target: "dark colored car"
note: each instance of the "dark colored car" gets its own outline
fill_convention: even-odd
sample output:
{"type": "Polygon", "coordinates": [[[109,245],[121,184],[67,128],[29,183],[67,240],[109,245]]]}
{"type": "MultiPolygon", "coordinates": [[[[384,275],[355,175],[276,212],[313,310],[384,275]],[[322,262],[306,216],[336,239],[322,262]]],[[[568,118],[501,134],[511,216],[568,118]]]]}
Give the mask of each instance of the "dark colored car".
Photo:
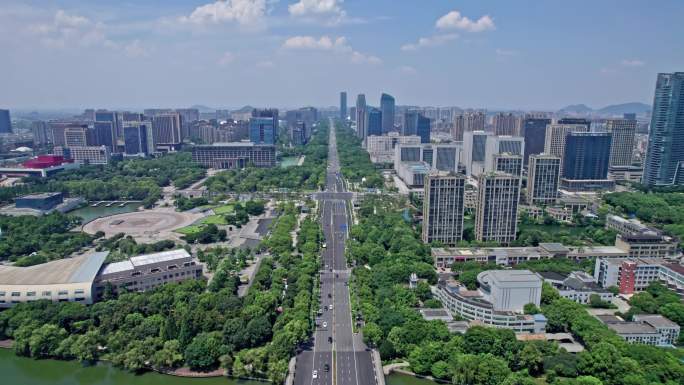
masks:
{"type": "Polygon", "coordinates": [[[324,371],[329,372],[330,368],[329,364],[325,364],[324,367],[324,371]]]}

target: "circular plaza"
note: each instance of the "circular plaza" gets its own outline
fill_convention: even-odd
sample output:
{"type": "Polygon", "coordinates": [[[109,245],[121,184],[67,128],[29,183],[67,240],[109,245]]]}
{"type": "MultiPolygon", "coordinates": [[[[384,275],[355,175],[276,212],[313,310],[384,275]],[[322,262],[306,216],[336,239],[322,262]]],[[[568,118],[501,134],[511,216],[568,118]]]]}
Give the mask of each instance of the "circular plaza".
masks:
{"type": "Polygon", "coordinates": [[[120,233],[132,236],[137,242],[150,243],[166,239],[174,239],[178,238],[178,234],[174,233],[174,230],[190,225],[204,216],[200,213],[178,212],[171,208],[158,208],[154,209],[138,211],[129,213],[114,215],[96,219],[84,225],[83,231],[90,234],[94,234],[101,230],[107,238],[120,233]]]}

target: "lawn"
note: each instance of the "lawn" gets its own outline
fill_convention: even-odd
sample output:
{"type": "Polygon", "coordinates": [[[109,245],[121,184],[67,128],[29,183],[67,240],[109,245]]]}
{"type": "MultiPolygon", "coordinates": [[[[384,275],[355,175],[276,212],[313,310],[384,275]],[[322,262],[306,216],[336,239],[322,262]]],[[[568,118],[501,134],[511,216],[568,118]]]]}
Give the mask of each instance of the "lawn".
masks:
{"type": "Polygon", "coordinates": [[[203,218],[200,223],[203,224],[228,225],[223,215],[213,215],[203,218]]]}
{"type": "Polygon", "coordinates": [[[185,227],[175,230],[175,232],[181,234],[186,235],[199,233],[201,230],[202,226],[200,225],[190,225],[185,227]]]}
{"type": "Polygon", "coordinates": [[[235,211],[234,204],[227,204],[229,205],[218,206],[220,207],[215,207],[213,210],[215,214],[225,215],[226,214],[232,213],[235,211]]]}

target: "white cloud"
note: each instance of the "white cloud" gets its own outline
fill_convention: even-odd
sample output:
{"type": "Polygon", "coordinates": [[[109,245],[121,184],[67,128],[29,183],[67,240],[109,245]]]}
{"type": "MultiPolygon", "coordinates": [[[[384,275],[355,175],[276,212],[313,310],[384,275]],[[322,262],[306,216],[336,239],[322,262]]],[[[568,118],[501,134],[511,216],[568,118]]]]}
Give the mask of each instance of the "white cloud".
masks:
{"type": "Polygon", "coordinates": [[[382,60],[376,56],[364,54],[360,52],[357,51],[353,51],[351,55],[351,59],[352,63],[361,64],[373,64],[375,65],[382,64],[382,60]]]}
{"type": "Polygon", "coordinates": [[[94,22],[83,16],[68,13],[63,10],[58,10],[55,14],[52,21],[48,23],[30,25],[28,28],[29,32],[38,36],[42,44],[50,48],[65,48],[68,46],[75,46],[90,47],[98,45],[109,47],[117,45],[105,36],[105,24],[98,22],[94,22]]]}
{"type": "Polygon", "coordinates": [[[295,16],[318,15],[343,15],[345,11],[341,8],[340,4],[344,1],[330,0],[300,0],[296,3],[288,5],[288,10],[291,15],[295,16]]]}
{"type": "Polygon", "coordinates": [[[149,56],[148,50],[144,47],[140,41],[141,40],[137,40],[137,39],[127,44],[123,48],[125,53],[128,57],[135,58],[145,57],[149,56]]]}
{"type": "Polygon", "coordinates": [[[225,52],[218,61],[219,66],[226,66],[233,62],[234,61],[236,57],[233,53],[229,52],[225,52]]]}
{"type": "Polygon", "coordinates": [[[259,68],[271,68],[275,67],[275,64],[271,61],[267,60],[263,60],[258,62],[257,61],[256,66],[259,68]]]}
{"type": "Polygon", "coordinates": [[[409,75],[413,75],[417,73],[417,71],[414,67],[406,65],[405,65],[398,67],[398,71],[402,74],[409,75]]]}
{"type": "Polygon", "coordinates": [[[637,59],[626,59],[621,61],[621,65],[625,67],[643,67],[645,64],[645,62],[641,60],[637,59]]]}
{"type": "Polygon", "coordinates": [[[439,18],[436,23],[436,27],[441,30],[454,29],[470,32],[481,32],[489,30],[493,30],[496,28],[493,19],[488,15],[483,16],[476,21],[474,21],[464,16],[458,11],[454,10],[439,18]]]}
{"type": "Polygon", "coordinates": [[[515,50],[503,49],[497,48],[495,52],[496,52],[496,55],[502,57],[516,56],[520,53],[519,52],[515,50]]]}
{"type": "Polygon", "coordinates": [[[456,40],[459,36],[456,34],[445,34],[441,35],[436,35],[429,37],[420,37],[416,43],[410,43],[404,44],[401,48],[401,50],[406,51],[412,51],[420,49],[418,48],[437,46],[442,45],[450,41],[456,40]]]}
{"type": "Polygon", "coordinates": [[[318,39],[311,36],[296,36],[286,39],[283,45],[283,48],[290,49],[306,49],[329,50],[335,49],[340,50],[346,50],[350,48],[347,43],[345,37],[338,37],[334,39],[327,36],[323,36],[318,39]]]}
{"type": "Polygon", "coordinates": [[[266,0],[219,0],[214,2],[197,7],[189,16],[180,17],[179,21],[183,23],[190,23],[200,25],[225,23],[228,22],[236,22],[242,25],[249,25],[260,20],[265,16],[266,10],[266,0]]]}
{"type": "Polygon", "coordinates": [[[348,43],[345,37],[332,38],[328,36],[322,36],[318,39],[312,36],[295,36],[286,39],[281,48],[288,50],[313,50],[328,51],[340,54],[344,54],[348,55],[352,63],[382,64],[382,60],[376,56],[365,54],[354,50],[348,43]]]}

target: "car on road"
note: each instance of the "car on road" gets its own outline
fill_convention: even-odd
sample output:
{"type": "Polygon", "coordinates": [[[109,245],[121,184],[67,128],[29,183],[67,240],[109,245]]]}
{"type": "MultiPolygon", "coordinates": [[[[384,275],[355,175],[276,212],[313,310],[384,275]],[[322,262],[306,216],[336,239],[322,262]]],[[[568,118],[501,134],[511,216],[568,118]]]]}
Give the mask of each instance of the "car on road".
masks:
{"type": "Polygon", "coordinates": [[[332,297],[331,293],[328,293],[328,298],[332,298],[332,297]]]}
{"type": "Polygon", "coordinates": [[[327,328],[327,322],[324,321],[322,324],[323,329],[324,328],[327,328]]]}
{"type": "Polygon", "coordinates": [[[330,337],[329,335],[328,339],[329,343],[332,343],[333,340],[331,335],[330,337]]]}
{"type": "Polygon", "coordinates": [[[322,246],[323,248],[327,248],[327,244],[325,243],[323,243],[322,246]]]}
{"type": "Polygon", "coordinates": [[[317,370],[314,370],[312,374],[312,378],[315,379],[319,378],[318,377],[318,373],[317,370]]]}
{"type": "Polygon", "coordinates": [[[333,310],[333,306],[331,303],[329,306],[328,304],[328,309],[331,310],[333,310]]]}
{"type": "Polygon", "coordinates": [[[330,368],[329,364],[325,364],[324,367],[324,369],[327,373],[330,369],[330,368]]]}

